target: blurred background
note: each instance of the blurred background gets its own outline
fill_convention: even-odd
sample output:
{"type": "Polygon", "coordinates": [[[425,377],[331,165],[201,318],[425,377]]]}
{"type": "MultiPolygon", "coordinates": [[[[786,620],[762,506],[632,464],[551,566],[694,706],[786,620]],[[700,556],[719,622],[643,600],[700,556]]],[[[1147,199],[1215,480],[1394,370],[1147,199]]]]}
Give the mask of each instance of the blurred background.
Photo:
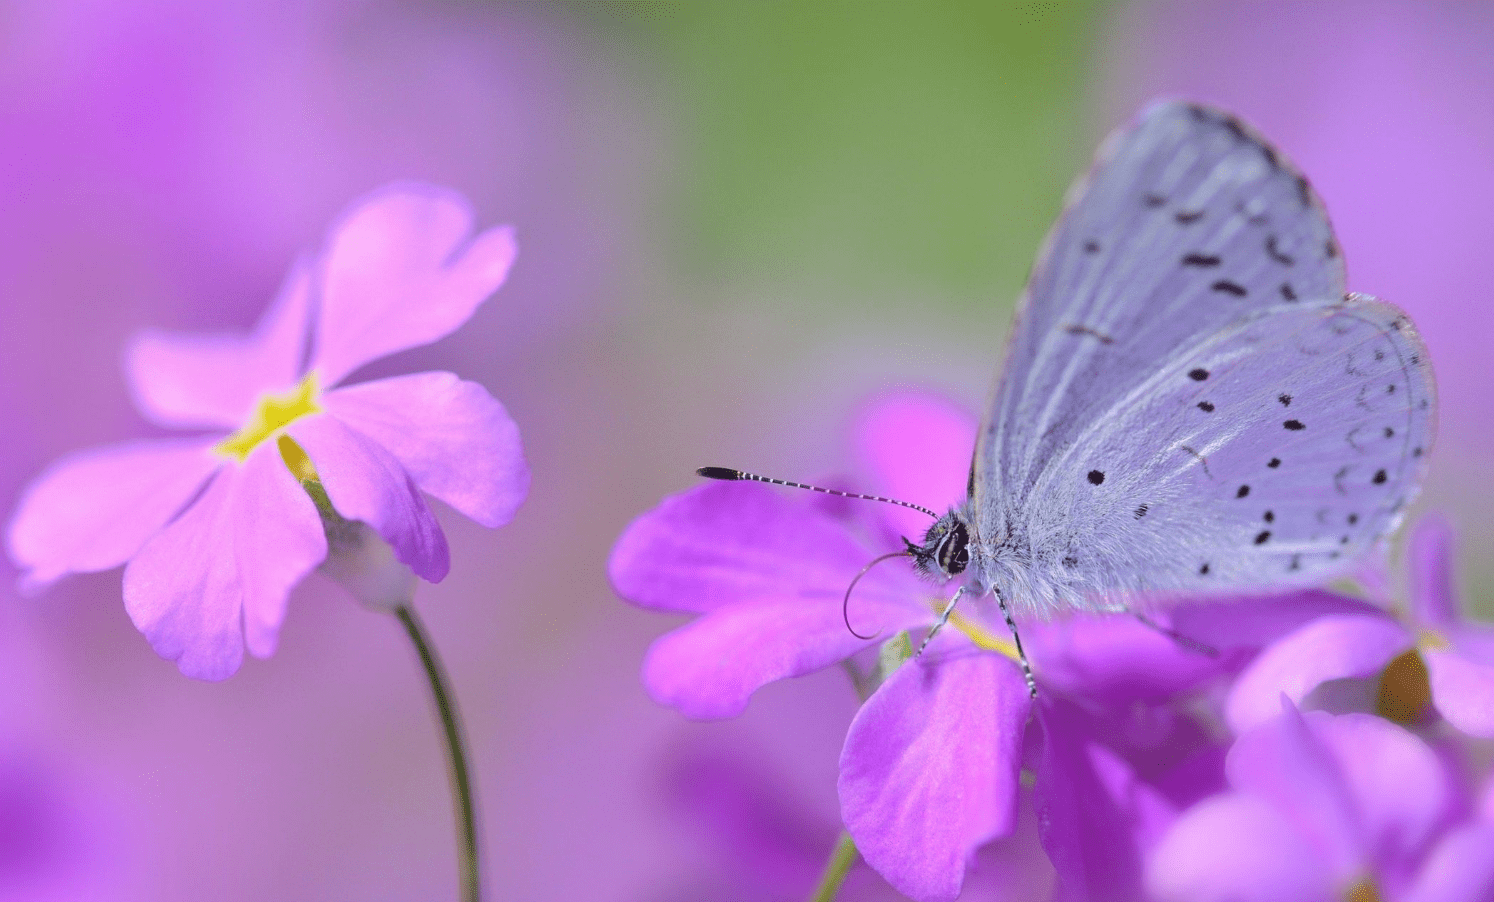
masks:
{"type": "MultiPolygon", "coordinates": [[[[473,199],[481,224],[514,223],[522,250],[510,282],[454,337],[367,368],[366,376],[444,368],[485,383],[521,423],[535,478],[530,500],[512,526],[490,533],[441,508],[453,551],[452,575],[416,599],[455,679],[474,752],[492,899],[773,900],[805,897],[837,833],[836,760],[856,698],[838,671],[766,688],[741,719],[693,725],[645,698],[637,674],[647,643],[674,623],[619,603],[605,580],[605,558],[619,530],[710,462],[802,479],[846,472],[846,427],[862,401],[889,388],[928,387],[977,410],[987,396],[1024,276],[1069,184],[1105,133],[1159,94],[1219,103],[1257,125],[1308,173],[1334,216],[1353,286],[1410,311],[1432,349],[1442,395],[1441,433],[1421,510],[1445,510],[1462,530],[1462,577],[1471,604],[1494,615],[1494,466],[1493,293],[1487,260],[1494,187],[1494,5],[1473,3],[829,4],[365,2],[2,0],[0,14],[0,491],[8,515],[23,484],[64,451],[152,433],[133,408],[120,370],[124,342],[141,327],[222,331],[252,324],[296,253],[316,246],[340,208],[396,177],[447,183],[473,199]]],[[[193,683],[154,655],[123,612],[119,572],[69,578],[37,599],[17,596],[8,562],[0,574],[0,900],[405,900],[455,897],[453,826],[441,748],[417,661],[394,620],[368,613],[319,576],[296,590],[277,655],[220,684],[193,683]]],[[[1036,866],[1027,885],[971,879],[966,899],[1040,898],[1049,876],[1036,866]]],[[[875,876],[859,868],[844,898],[894,898],[875,876]]],[[[1037,854],[1030,828],[997,854],[1037,854]]]]}

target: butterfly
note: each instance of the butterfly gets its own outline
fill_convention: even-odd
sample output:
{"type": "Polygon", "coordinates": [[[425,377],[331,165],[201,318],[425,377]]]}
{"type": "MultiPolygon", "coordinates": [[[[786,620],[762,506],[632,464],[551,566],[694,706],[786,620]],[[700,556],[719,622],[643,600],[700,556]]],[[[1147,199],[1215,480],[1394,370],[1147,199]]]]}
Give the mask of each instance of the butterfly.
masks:
{"type": "Polygon", "coordinates": [[[1131,611],[1172,597],[1261,592],[1313,585],[1344,575],[1397,528],[1424,475],[1434,431],[1435,389],[1427,350],[1407,315],[1384,300],[1346,292],[1343,258],[1322,204],[1304,176],[1261,136],[1228,113],[1172,100],[1155,104],[1105,141],[1089,174],[1078,181],[1040,253],[1021,301],[996,392],[978,432],[964,501],[936,519],[920,543],[906,542],[916,567],[937,579],[962,581],[944,620],[962,595],[995,596],[1015,636],[1015,619],[1077,611],[1131,611]]]}

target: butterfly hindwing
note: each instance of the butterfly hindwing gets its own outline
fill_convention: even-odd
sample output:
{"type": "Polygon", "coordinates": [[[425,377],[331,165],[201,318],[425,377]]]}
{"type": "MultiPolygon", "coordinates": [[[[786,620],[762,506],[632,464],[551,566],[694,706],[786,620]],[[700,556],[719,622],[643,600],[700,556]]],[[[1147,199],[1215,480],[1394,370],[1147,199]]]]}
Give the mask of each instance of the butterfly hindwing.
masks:
{"type": "Polygon", "coordinates": [[[1341,572],[1395,528],[1420,482],[1431,440],[1436,399],[1425,349],[1407,318],[1395,307],[1362,295],[1353,297],[1325,307],[1279,306],[1259,313],[1179,352],[1051,461],[1034,487],[1019,532],[1032,537],[1032,565],[1055,591],[1034,604],[1088,607],[1114,605],[1119,592],[1245,590],[1319,583],[1341,572]]]}

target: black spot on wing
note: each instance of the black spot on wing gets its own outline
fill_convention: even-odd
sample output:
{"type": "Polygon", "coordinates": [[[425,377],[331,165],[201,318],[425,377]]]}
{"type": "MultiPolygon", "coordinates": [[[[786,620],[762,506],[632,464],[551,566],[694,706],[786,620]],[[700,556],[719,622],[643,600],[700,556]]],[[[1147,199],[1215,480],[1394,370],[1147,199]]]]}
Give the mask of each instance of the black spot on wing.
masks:
{"type": "Polygon", "coordinates": [[[1231,295],[1237,297],[1242,297],[1248,294],[1247,288],[1229,280],[1220,280],[1215,282],[1210,287],[1214,291],[1231,295]]]}

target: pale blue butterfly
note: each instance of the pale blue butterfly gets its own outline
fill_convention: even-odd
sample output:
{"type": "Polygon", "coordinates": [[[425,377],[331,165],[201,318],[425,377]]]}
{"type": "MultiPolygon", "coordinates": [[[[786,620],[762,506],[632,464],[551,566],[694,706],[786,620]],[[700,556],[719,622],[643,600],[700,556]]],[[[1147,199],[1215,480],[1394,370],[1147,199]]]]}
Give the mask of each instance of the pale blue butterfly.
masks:
{"type": "MultiPolygon", "coordinates": [[[[1347,573],[1397,527],[1424,474],[1434,426],[1435,394],[1428,353],[1406,314],[1388,303],[1345,291],[1343,260],[1322,205],[1302,174],[1253,131],[1223,112],[1187,103],[1164,101],[1106,140],[1089,175],[1071,189],[1068,205],[1044,244],[1022,301],[995,398],[978,434],[965,502],[937,519],[920,545],[907,544],[919,568],[936,577],[964,580],[930,639],[964,593],[994,594],[1015,636],[1014,618],[1072,611],[1119,611],[1171,597],[1259,592],[1318,584],[1347,573]]],[[[761,479],[750,474],[709,468],[715,478],[761,479]]]]}

